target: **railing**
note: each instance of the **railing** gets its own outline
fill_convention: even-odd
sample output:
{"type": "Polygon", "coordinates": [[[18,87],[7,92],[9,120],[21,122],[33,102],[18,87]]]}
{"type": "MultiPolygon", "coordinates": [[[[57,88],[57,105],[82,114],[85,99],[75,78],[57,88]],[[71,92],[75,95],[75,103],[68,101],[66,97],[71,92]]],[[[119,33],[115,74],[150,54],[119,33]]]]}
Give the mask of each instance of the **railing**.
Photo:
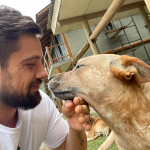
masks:
{"type": "Polygon", "coordinates": [[[50,71],[50,67],[52,63],[53,64],[67,59],[73,58],[71,59],[74,59],[71,51],[66,37],[65,34],[62,34],[64,42],[65,43],[61,43],[56,45],[49,46],[51,47],[46,46],[45,49],[46,49],[45,52],[44,57],[43,55],[44,59],[44,66],[46,69],[48,73],[50,71]],[[61,45],[65,45],[66,49],[66,50],[65,54],[63,49],[62,51],[61,49],[61,45]],[[52,51],[55,56],[55,58],[52,58],[52,53],[51,55],[52,51]],[[60,47],[59,48],[59,50],[57,49],[56,48],[56,47],[60,47]],[[61,54],[60,55],[60,51],[58,51],[61,50],[61,54]],[[67,52],[67,56],[66,54],[67,52]]]}

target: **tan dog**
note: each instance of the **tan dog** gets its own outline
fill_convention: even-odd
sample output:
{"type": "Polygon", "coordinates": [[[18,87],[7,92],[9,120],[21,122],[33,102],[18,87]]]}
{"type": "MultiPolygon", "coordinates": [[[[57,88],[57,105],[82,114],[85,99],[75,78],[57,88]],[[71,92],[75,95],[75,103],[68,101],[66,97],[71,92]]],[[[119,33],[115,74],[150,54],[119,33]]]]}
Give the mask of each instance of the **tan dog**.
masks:
{"type": "Polygon", "coordinates": [[[91,117],[91,120],[92,124],[91,122],[92,125],[90,130],[87,134],[87,141],[91,141],[94,140],[100,136],[108,136],[109,135],[111,130],[110,129],[100,118],[91,117]]]}
{"type": "Polygon", "coordinates": [[[108,54],[99,55],[95,55],[79,60],[75,68],[71,71],[56,75],[55,77],[51,77],[50,85],[50,89],[57,98],[62,99],[72,99],[77,96],[81,97],[88,103],[92,106],[99,115],[102,120],[112,129],[116,138],[118,148],[121,150],[150,150],[150,82],[150,67],[140,60],[136,58],[125,55],[124,56],[108,54]]]}

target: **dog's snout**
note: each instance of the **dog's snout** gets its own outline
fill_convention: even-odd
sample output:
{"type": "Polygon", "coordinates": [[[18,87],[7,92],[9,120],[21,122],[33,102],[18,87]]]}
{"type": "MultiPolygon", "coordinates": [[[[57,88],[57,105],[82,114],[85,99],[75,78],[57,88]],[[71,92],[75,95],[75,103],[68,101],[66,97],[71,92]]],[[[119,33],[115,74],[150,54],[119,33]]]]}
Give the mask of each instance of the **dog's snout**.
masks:
{"type": "Polygon", "coordinates": [[[49,81],[55,77],[55,75],[51,76],[50,75],[49,81]]]}

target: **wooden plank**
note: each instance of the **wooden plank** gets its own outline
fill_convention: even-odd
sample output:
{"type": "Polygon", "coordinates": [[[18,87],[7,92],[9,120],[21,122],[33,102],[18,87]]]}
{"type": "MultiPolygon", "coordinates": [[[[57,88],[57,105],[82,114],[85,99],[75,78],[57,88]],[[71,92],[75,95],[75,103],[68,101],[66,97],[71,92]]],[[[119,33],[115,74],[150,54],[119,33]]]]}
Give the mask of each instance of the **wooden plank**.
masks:
{"type": "Polygon", "coordinates": [[[126,0],[113,0],[111,4],[102,18],[92,33],[90,37],[91,41],[95,41],[96,39],[103,30],[108,24],[112,19],[116,13],[117,13],[121,6],[124,2],[126,0]]]}
{"type": "MultiPolygon", "coordinates": [[[[88,41],[86,41],[86,43],[84,45],[77,54],[75,58],[72,63],[72,65],[76,65],[77,61],[83,56],[88,49],[89,49],[90,45],[88,41]]],[[[70,68],[71,68],[71,67],[70,66],[70,68]]]]}
{"type": "Polygon", "coordinates": [[[51,64],[53,64],[53,59],[52,58],[48,47],[45,47],[49,58],[51,64]]]}
{"type": "Polygon", "coordinates": [[[64,45],[66,43],[60,43],[62,44],[58,44],[53,46],[47,47],[50,48],[56,47],[60,45],[64,45]]]}
{"type": "MultiPolygon", "coordinates": [[[[115,31],[121,29],[119,28],[120,29],[112,30],[111,30],[105,33],[105,35],[115,32],[115,31]]],[[[124,26],[120,28],[124,28],[127,26],[124,26]]]]}
{"type": "Polygon", "coordinates": [[[62,107],[63,105],[62,100],[57,99],[58,108],[60,113],[62,113],[62,107]]]}
{"type": "Polygon", "coordinates": [[[102,54],[112,54],[114,52],[118,52],[124,49],[127,49],[132,48],[139,45],[143,43],[146,44],[144,43],[149,43],[150,42],[150,38],[146,39],[144,39],[143,42],[141,41],[136,42],[132,43],[129,45],[129,44],[122,47],[116,48],[115,49],[106,51],[101,53],[102,54]]]}
{"type": "Polygon", "coordinates": [[[148,9],[150,13],[150,1],[148,0],[144,0],[148,8],[148,9]]]}
{"type": "MultiPolygon", "coordinates": [[[[58,20],[57,23],[59,26],[63,26],[75,23],[80,22],[84,19],[88,20],[101,17],[104,15],[107,10],[102,10],[104,11],[100,11],[95,13],[85,15],[72,18],[62,20],[58,20]]],[[[119,12],[121,12],[134,9],[138,8],[140,5],[145,5],[144,1],[140,2],[139,2],[126,5],[122,6],[118,11],[119,12]]],[[[146,0],[148,1],[150,0],[146,0]]]]}
{"type": "Polygon", "coordinates": [[[109,38],[111,39],[116,37],[122,30],[126,28],[126,26],[124,26],[116,30],[115,29],[115,33],[109,38]]]}
{"type": "Polygon", "coordinates": [[[63,55],[65,56],[58,57],[54,59],[52,59],[53,61],[56,60],[69,56],[70,55],[63,55]]]}
{"type": "Polygon", "coordinates": [[[90,40],[90,36],[92,32],[89,25],[88,21],[87,21],[85,18],[82,22],[83,27],[86,35],[91,48],[94,55],[99,54],[99,50],[97,45],[96,42],[94,42],[90,40]]]}
{"type": "Polygon", "coordinates": [[[68,53],[70,57],[70,58],[74,59],[74,58],[71,51],[67,38],[65,34],[65,33],[62,34],[64,42],[66,46],[68,53]]]}
{"type": "Polygon", "coordinates": [[[49,72],[50,68],[47,60],[45,56],[44,59],[44,60],[48,69],[49,72]]]}
{"type": "Polygon", "coordinates": [[[44,28],[45,23],[45,21],[46,23],[48,19],[48,15],[46,18],[42,19],[42,21],[37,24],[42,28],[43,26],[44,28]]]}

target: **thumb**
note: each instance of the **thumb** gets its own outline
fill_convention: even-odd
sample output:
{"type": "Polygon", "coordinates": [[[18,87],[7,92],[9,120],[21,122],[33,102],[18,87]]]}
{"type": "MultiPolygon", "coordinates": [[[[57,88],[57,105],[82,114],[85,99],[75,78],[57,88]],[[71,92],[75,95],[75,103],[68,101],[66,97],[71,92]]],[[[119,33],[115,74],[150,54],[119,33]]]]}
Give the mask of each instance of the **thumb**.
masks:
{"type": "Polygon", "coordinates": [[[68,118],[72,117],[74,115],[75,111],[75,107],[74,103],[70,100],[67,100],[64,104],[62,108],[62,111],[64,115],[68,118]]]}

